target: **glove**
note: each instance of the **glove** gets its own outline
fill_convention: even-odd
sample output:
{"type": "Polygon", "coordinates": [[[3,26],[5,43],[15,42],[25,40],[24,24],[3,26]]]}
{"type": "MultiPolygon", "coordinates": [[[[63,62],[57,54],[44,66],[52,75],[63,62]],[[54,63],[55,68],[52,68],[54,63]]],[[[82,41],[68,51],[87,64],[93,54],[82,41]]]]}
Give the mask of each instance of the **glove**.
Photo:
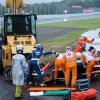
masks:
{"type": "Polygon", "coordinates": [[[56,57],[60,56],[59,55],[58,51],[57,53],[56,51],[56,57]]]}
{"type": "Polygon", "coordinates": [[[84,66],[87,66],[87,62],[86,63],[85,61],[84,66]]]}
{"type": "Polygon", "coordinates": [[[52,53],[55,54],[56,53],[53,49],[52,53]]]}

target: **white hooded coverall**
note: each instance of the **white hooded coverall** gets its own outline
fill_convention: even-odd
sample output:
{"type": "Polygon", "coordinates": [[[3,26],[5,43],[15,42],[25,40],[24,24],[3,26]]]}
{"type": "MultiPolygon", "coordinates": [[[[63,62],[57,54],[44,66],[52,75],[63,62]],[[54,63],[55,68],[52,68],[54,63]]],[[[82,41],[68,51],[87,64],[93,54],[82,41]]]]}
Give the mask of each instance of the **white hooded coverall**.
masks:
{"type": "Polygon", "coordinates": [[[23,85],[24,83],[24,75],[26,74],[27,76],[29,67],[28,64],[26,62],[25,56],[21,54],[17,54],[13,56],[12,61],[12,74],[13,84],[16,85],[23,85]]]}

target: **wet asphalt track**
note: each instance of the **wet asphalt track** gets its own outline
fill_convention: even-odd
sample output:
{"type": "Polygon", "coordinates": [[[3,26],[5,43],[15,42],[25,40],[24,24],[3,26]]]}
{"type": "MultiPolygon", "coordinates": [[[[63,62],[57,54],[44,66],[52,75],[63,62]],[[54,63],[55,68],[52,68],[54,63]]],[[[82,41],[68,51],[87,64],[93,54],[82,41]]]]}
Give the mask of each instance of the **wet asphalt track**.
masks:
{"type": "MultiPolygon", "coordinates": [[[[1,75],[0,78],[0,100],[16,100],[14,97],[14,92],[15,90],[14,91],[15,87],[11,82],[5,81],[3,77],[1,75]]],[[[23,98],[21,99],[17,99],[20,100],[63,100],[63,97],[59,96],[60,97],[56,96],[46,96],[34,97],[30,97],[28,92],[23,88],[23,98]]]]}
{"type": "MultiPolygon", "coordinates": [[[[9,82],[4,80],[4,79],[1,75],[0,77],[0,100],[16,100],[14,97],[14,90],[15,86],[11,85],[13,84],[9,82]]],[[[21,99],[17,99],[20,100],[63,100],[63,96],[42,96],[34,97],[30,97],[28,92],[23,88],[23,98],[21,99]]],[[[91,88],[95,88],[98,92],[97,93],[97,99],[95,100],[100,100],[100,79],[96,79],[98,80],[92,82],[91,87],[91,88]]]]}
{"type": "Polygon", "coordinates": [[[68,34],[70,33],[68,32],[71,32],[80,30],[82,29],[76,28],[65,28],[61,27],[63,28],[59,27],[49,27],[45,28],[37,28],[37,34],[38,40],[39,42],[44,41],[50,40],[50,39],[62,36],[68,34]]]}

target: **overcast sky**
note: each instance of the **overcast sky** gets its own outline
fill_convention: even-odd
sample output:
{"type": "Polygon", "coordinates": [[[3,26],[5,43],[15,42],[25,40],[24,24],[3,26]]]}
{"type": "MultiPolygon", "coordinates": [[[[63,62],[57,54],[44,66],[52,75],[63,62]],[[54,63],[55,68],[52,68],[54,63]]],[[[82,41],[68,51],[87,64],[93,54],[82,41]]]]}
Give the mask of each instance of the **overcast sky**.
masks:
{"type": "MultiPolygon", "coordinates": [[[[30,4],[37,3],[46,2],[44,3],[55,1],[56,2],[63,1],[61,0],[23,0],[25,4],[26,3],[30,4]]],[[[4,4],[6,0],[0,0],[0,3],[4,5],[4,4]]]]}

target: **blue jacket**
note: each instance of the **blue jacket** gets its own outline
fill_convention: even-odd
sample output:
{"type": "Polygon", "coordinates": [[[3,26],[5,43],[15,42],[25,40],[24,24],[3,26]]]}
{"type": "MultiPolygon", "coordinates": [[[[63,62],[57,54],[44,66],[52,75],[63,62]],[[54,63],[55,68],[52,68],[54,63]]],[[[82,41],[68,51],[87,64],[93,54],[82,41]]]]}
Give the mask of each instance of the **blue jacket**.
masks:
{"type": "Polygon", "coordinates": [[[51,51],[46,52],[42,53],[44,52],[40,50],[36,50],[38,51],[32,52],[31,55],[30,53],[26,59],[29,60],[33,58],[35,58],[39,59],[42,55],[46,55],[53,54],[53,52],[51,51]]]}

